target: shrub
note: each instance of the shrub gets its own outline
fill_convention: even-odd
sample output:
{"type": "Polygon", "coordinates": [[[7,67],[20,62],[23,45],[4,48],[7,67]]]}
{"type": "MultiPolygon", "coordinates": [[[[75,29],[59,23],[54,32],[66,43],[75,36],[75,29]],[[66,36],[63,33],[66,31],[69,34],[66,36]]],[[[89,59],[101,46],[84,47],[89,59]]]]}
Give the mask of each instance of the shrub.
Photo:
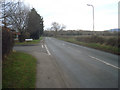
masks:
{"type": "Polygon", "coordinates": [[[120,42],[117,41],[120,40],[120,36],[118,39],[117,37],[106,39],[108,38],[104,38],[99,36],[94,35],[90,37],[76,37],[76,40],[81,42],[90,43],[95,43],[104,44],[116,47],[120,46],[120,42]]]}
{"type": "Polygon", "coordinates": [[[2,30],[2,54],[3,60],[5,56],[9,54],[12,50],[14,44],[14,40],[12,36],[12,32],[10,32],[10,29],[3,27],[2,30]]]}
{"type": "Polygon", "coordinates": [[[19,42],[24,42],[25,40],[25,36],[24,35],[20,35],[18,36],[19,42]]]}
{"type": "Polygon", "coordinates": [[[76,39],[77,41],[89,43],[90,42],[90,38],[88,37],[76,37],[76,39]]]}
{"type": "Polygon", "coordinates": [[[103,44],[105,41],[105,39],[101,37],[94,35],[90,37],[91,42],[96,43],[98,43],[103,44]]]}
{"type": "Polygon", "coordinates": [[[29,39],[30,37],[30,33],[29,32],[25,32],[25,39],[29,39]]]}
{"type": "Polygon", "coordinates": [[[75,39],[82,42],[91,43],[98,43],[103,44],[105,42],[104,38],[94,35],[95,36],[87,37],[78,37],[75,39]]]}
{"type": "Polygon", "coordinates": [[[109,38],[106,42],[107,45],[115,46],[118,47],[118,38],[109,38]]]}

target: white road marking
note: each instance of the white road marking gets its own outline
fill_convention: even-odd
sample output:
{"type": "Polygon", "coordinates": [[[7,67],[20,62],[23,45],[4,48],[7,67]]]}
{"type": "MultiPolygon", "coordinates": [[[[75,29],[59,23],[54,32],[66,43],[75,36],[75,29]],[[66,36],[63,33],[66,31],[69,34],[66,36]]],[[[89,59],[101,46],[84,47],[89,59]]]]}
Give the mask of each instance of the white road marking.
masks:
{"type": "Polygon", "coordinates": [[[43,44],[42,47],[43,48],[44,48],[43,44]]]}
{"type": "Polygon", "coordinates": [[[51,54],[48,49],[46,45],[44,45],[47,51],[48,55],[52,55],[51,54]]]}
{"type": "Polygon", "coordinates": [[[88,55],[90,57],[103,63],[107,65],[111,66],[115,68],[120,69],[120,68],[116,66],[104,61],[92,56],[88,55]]]}

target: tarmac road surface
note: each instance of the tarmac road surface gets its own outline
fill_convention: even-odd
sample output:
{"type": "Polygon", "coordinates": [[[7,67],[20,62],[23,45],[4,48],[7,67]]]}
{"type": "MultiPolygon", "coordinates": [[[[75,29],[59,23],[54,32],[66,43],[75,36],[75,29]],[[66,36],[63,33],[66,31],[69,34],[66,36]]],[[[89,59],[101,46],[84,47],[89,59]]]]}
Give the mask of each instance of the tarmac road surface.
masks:
{"type": "Polygon", "coordinates": [[[43,87],[44,88],[67,88],[65,87],[72,88],[118,88],[118,70],[120,69],[118,66],[118,55],[111,54],[109,53],[94,49],[70,43],[64,41],[49,37],[45,37],[44,39],[44,43],[40,43],[36,45],[30,46],[15,46],[14,48],[15,50],[28,52],[35,56],[38,60],[37,69],[37,80],[36,87],[39,88],[43,87]]]}
{"type": "Polygon", "coordinates": [[[46,37],[45,40],[47,46],[52,56],[53,55],[56,59],[56,61],[59,66],[60,67],[62,72],[64,73],[64,77],[66,77],[66,82],[69,83],[69,87],[72,87],[77,88],[75,87],[82,88],[117,88],[118,86],[118,69],[120,69],[118,66],[118,56],[113,54],[108,53],[94,49],[89,48],[85,47],[70,43],[60,40],[53,38],[46,37]]]}

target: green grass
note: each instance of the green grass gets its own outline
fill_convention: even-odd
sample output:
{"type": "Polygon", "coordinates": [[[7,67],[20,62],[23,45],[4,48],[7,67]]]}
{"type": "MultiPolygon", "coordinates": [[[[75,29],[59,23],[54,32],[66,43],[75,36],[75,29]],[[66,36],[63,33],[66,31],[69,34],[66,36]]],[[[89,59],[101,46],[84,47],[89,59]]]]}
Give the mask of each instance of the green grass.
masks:
{"type": "Polygon", "coordinates": [[[43,37],[40,37],[40,39],[31,41],[25,42],[16,42],[15,45],[25,45],[34,44],[38,44],[40,41],[41,39],[42,41],[43,37]]]}
{"type": "Polygon", "coordinates": [[[63,38],[59,37],[57,38],[68,42],[69,42],[73,43],[84,46],[93,48],[97,49],[108,52],[116,54],[120,54],[120,48],[116,47],[113,47],[109,45],[107,45],[96,43],[90,43],[80,42],[76,40],[76,39],[72,37],[67,38],[61,37],[63,38]]]}
{"type": "Polygon", "coordinates": [[[35,88],[36,74],[36,59],[32,56],[28,54],[21,52],[15,52],[11,53],[3,62],[2,69],[2,87],[5,88],[35,88]]]}

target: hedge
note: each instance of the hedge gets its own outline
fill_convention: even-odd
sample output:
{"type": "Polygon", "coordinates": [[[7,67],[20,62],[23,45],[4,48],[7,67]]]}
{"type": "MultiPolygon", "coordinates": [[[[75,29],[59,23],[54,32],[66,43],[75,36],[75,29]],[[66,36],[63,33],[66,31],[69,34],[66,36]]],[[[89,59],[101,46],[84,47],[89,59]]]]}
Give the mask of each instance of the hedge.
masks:
{"type": "Polygon", "coordinates": [[[14,45],[14,41],[12,33],[10,30],[10,29],[3,27],[2,28],[2,57],[4,61],[5,56],[6,56],[11,52],[14,45]]]}

